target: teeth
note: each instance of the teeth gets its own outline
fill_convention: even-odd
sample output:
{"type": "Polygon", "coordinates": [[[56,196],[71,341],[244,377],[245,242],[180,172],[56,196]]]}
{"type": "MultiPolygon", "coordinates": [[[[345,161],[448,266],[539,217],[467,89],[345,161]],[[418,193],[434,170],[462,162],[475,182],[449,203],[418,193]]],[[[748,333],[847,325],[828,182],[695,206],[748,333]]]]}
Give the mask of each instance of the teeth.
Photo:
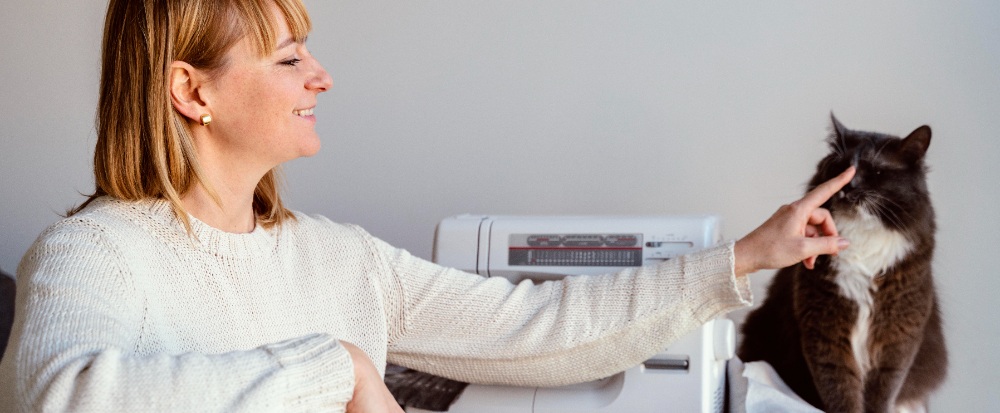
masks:
{"type": "Polygon", "coordinates": [[[311,108],[307,109],[302,109],[293,111],[294,114],[298,116],[312,116],[314,111],[314,108],[311,108]]]}

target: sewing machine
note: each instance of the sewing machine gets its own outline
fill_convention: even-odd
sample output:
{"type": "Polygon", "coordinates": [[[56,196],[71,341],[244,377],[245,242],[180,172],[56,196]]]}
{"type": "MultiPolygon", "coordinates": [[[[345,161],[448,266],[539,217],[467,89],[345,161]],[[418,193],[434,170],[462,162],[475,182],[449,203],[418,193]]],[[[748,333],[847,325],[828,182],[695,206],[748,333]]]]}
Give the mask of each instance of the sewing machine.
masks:
{"type": "MultiPolygon", "coordinates": [[[[562,278],[567,275],[589,275],[606,273],[633,266],[649,265],[716,244],[721,240],[719,218],[712,216],[599,217],[529,216],[491,216],[464,215],[445,219],[438,225],[434,247],[434,262],[489,277],[505,277],[514,282],[529,279],[537,282],[562,278]]],[[[735,332],[733,322],[727,319],[717,319],[681,338],[659,353],[639,365],[605,379],[563,387],[542,388],[469,385],[447,411],[454,413],[574,413],[623,412],[636,413],[673,411],[680,412],[722,412],[725,395],[726,363],[735,353],[735,332]]],[[[410,407],[407,412],[425,412],[410,407]]]]}

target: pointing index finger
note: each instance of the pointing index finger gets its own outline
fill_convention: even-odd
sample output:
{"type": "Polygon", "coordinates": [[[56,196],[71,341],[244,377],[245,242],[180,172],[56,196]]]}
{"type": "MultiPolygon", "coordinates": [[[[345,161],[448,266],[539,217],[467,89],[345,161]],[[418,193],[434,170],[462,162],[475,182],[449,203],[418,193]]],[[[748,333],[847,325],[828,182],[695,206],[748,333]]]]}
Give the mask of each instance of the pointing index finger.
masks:
{"type": "Polygon", "coordinates": [[[835,194],[852,180],[855,174],[855,168],[851,166],[839,175],[817,186],[803,197],[800,202],[811,209],[819,208],[821,206],[835,194]]]}

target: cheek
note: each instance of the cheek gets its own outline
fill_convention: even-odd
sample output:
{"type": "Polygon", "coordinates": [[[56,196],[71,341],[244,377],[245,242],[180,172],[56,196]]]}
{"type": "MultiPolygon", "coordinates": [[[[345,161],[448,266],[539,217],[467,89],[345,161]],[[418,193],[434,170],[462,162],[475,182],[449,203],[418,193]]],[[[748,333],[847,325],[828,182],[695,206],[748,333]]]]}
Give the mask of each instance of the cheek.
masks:
{"type": "Polygon", "coordinates": [[[275,105],[280,98],[281,94],[276,90],[276,86],[259,76],[246,76],[234,79],[226,91],[233,101],[239,102],[238,107],[232,108],[241,111],[246,115],[253,116],[254,113],[259,113],[263,111],[275,111],[275,105]]]}
{"type": "Polygon", "coordinates": [[[240,106],[234,109],[241,112],[238,115],[248,128],[256,129],[261,132],[278,128],[287,121],[286,116],[291,113],[287,108],[287,103],[282,100],[275,93],[260,89],[248,88],[242,95],[240,106]]]}
{"type": "Polygon", "coordinates": [[[257,90],[256,96],[248,102],[248,105],[256,106],[255,112],[261,112],[269,118],[260,120],[263,121],[276,123],[286,123],[291,120],[295,119],[293,111],[296,107],[298,100],[298,95],[294,95],[288,91],[292,90],[286,86],[257,90]]]}

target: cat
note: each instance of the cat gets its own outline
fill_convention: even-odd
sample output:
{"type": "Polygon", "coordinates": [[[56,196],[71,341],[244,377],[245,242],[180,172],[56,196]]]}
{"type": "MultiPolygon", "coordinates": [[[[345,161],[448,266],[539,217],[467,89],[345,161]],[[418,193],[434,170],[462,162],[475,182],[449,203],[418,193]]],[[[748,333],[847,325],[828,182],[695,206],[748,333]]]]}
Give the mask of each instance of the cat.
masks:
{"type": "Polygon", "coordinates": [[[926,411],[927,396],[943,382],[947,367],[947,353],[931,267],[936,225],[926,181],[927,168],[924,159],[931,137],[931,129],[924,124],[904,138],[878,133],[848,130],[831,113],[832,127],[827,141],[831,152],[820,161],[809,185],[809,190],[841,173],[851,165],[857,167],[854,179],[823,206],[831,212],[840,236],[850,239],[850,247],[834,256],[820,256],[811,271],[801,263],[779,270],[770,284],[764,303],[748,315],[741,329],[743,338],[737,354],[744,362],[767,361],[790,387],[809,404],[828,412],[883,412],[926,411]]]}

